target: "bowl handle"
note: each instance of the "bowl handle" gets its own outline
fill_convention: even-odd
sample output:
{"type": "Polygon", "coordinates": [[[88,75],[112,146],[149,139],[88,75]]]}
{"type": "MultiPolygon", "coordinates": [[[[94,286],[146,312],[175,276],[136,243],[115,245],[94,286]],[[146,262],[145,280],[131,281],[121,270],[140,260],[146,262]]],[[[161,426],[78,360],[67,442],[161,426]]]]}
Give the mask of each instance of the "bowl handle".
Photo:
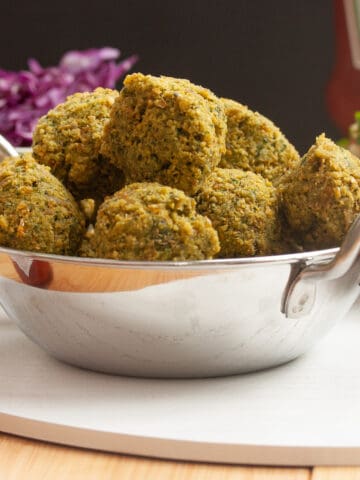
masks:
{"type": "Polygon", "coordinates": [[[16,157],[19,155],[18,154],[15,148],[1,135],[0,136],[0,162],[4,157],[8,156],[12,157],[16,157]]]}
{"type": "Polygon", "coordinates": [[[283,296],[282,307],[282,312],[289,318],[299,318],[309,314],[320,300],[317,285],[321,282],[335,282],[336,291],[336,295],[346,294],[351,302],[349,309],[358,296],[360,291],[359,287],[360,273],[360,214],[355,220],[345,237],[339,250],[334,259],[327,263],[314,264],[306,265],[307,264],[298,265],[292,271],[286,288],[283,296]]]}

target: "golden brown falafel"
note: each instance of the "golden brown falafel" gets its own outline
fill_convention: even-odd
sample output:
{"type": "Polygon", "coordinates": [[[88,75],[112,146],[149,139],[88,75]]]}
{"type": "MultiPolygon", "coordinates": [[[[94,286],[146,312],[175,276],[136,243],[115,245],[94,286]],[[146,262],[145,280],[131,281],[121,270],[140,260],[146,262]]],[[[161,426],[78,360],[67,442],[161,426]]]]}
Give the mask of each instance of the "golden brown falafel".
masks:
{"type": "Polygon", "coordinates": [[[98,211],[94,232],[86,238],[82,252],[82,256],[93,256],[125,260],[165,261],[199,260],[211,258],[219,251],[219,243],[217,233],[213,228],[209,219],[197,213],[195,209],[195,201],[187,196],[180,190],[155,183],[136,183],[127,186],[106,199],[98,211]]]}
{"type": "Polygon", "coordinates": [[[216,168],[204,184],[195,198],[197,203],[197,209],[200,213],[209,217],[219,236],[221,249],[219,255],[221,257],[233,257],[271,254],[274,242],[278,239],[279,231],[278,204],[276,191],[271,182],[252,172],[247,172],[237,169],[228,169],[216,168]]]}
{"type": "Polygon", "coordinates": [[[276,184],[281,176],[296,166],[300,160],[299,154],[282,133],[270,120],[257,112],[253,112],[247,107],[233,100],[222,98],[227,118],[226,151],[222,158],[219,166],[223,168],[237,168],[259,174],[276,184]]]}
{"type": "Polygon", "coordinates": [[[122,172],[109,162],[100,152],[104,126],[109,119],[111,107],[118,95],[117,91],[109,89],[98,88],[92,92],[77,93],[70,96],[63,102],[39,119],[33,135],[33,151],[34,157],[37,161],[50,167],[53,174],[69,189],[76,199],[86,198],[90,197],[102,201],[105,195],[113,193],[124,185],[124,178],[122,172]]]}
{"type": "Polygon", "coordinates": [[[339,246],[347,231],[360,211],[360,159],[353,155],[349,151],[338,146],[323,134],[317,137],[316,142],[304,156],[300,165],[283,178],[279,187],[281,192],[283,211],[297,241],[307,249],[321,249],[339,246]]]}
{"type": "Polygon", "coordinates": [[[146,181],[153,181],[181,189],[188,194],[194,194],[219,161],[225,149],[226,122],[223,105],[213,93],[186,80],[167,77],[155,77],[138,73],[126,76],[124,86],[114,104],[110,121],[105,128],[105,134],[101,152],[110,159],[112,163],[124,171],[127,183],[146,181]]]}
{"type": "Polygon", "coordinates": [[[28,153],[22,157],[5,159],[0,165],[0,244],[3,246],[30,251],[69,255],[75,254],[82,236],[84,225],[84,219],[73,197],[60,182],[57,178],[52,175],[49,168],[36,162],[28,153]]]}

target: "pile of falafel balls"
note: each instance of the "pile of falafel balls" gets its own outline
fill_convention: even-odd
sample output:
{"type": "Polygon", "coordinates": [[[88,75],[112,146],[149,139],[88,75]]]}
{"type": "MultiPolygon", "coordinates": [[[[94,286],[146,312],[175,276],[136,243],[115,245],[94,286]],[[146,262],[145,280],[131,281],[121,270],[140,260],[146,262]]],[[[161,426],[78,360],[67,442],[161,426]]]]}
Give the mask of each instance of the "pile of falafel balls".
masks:
{"type": "Polygon", "coordinates": [[[6,159],[0,164],[0,245],[37,252],[124,260],[177,261],[269,255],[327,248],[338,246],[360,210],[360,160],[321,134],[302,158],[281,132],[270,120],[235,101],[216,97],[210,90],[193,84],[189,80],[135,73],[127,76],[121,91],[99,88],[92,92],[74,94],[39,120],[34,133],[32,154],[6,159]]]}

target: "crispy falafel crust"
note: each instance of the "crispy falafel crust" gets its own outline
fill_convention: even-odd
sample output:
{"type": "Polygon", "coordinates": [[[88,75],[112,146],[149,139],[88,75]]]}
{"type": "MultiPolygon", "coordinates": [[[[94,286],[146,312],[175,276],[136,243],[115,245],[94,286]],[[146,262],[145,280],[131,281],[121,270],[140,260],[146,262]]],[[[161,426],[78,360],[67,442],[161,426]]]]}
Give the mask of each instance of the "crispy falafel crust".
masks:
{"type": "Polygon", "coordinates": [[[33,155],[37,161],[50,167],[53,174],[69,189],[76,199],[86,198],[90,197],[102,200],[105,195],[113,193],[124,185],[124,178],[122,172],[109,162],[105,157],[100,154],[100,147],[103,135],[104,126],[109,119],[112,106],[118,95],[117,91],[109,89],[98,88],[92,92],[77,93],[70,96],[63,102],[39,119],[33,135],[33,155]]]}
{"type": "Polygon", "coordinates": [[[223,155],[219,166],[223,168],[237,168],[256,173],[261,175],[276,184],[282,175],[294,168],[299,163],[300,159],[299,155],[294,146],[290,143],[279,129],[270,120],[259,113],[251,111],[248,107],[233,100],[222,98],[227,120],[226,152],[223,155]]]}
{"type": "Polygon", "coordinates": [[[125,77],[124,86],[114,104],[110,121],[106,126],[101,152],[115,165],[124,171],[127,183],[147,181],[160,183],[181,189],[190,195],[196,192],[213,169],[220,161],[221,156],[225,151],[226,120],[223,106],[219,99],[209,90],[193,84],[187,80],[168,77],[157,77],[136,73],[125,77]]]}
{"type": "Polygon", "coordinates": [[[195,198],[197,203],[197,209],[200,213],[209,217],[214,227],[218,232],[221,248],[219,257],[232,257],[262,255],[272,254],[273,244],[278,240],[279,231],[278,204],[276,191],[271,182],[252,172],[248,172],[237,169],[228,169],[216,168],[207,180],[195,198]]]}
{"type": "Polygon", "coordinates": [[[300,165],[286,176],[282,180],[279,186],[284,213],[297,241],[307,249],[318,249],[335,247],[339,245],[356,217],[360,212],[360,159],[347,150],[339,147],[323,134],[317,137],[316,142],[304,156],[300,165]]]}
{"type": "Polygon", "coordinates": [[[0,244],[3,246],[30,251],[69,255],[75,254],[82,236],[84,227],[84,219],[73,197],[60,182],[57,178],[52,175],[49,168],[39,164],[27,153],[22,157],[5,159],[0,165],[0,244]]]}
{"type": "Polygon", "coordinates": [[[85,239],[81,254],[85,256],[129,260],[161,261],[172,260],[178,261],[189,260],[199,260],[212,258],[219,250],[218,236],[209,219],[197,213],[195,209],[195,201],[187,196],[180,190],[154,183],[136,183],[127,186],[106,199],[98,211],[94,232],[89,238],[85,239]]]}

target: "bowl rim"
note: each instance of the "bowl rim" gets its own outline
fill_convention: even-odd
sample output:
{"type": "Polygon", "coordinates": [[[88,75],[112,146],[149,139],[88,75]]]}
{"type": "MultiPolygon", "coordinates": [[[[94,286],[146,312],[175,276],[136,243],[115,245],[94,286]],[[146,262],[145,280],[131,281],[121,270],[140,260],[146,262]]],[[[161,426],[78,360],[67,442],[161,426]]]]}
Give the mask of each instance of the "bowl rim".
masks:
{"type": "Polygon", "coordinates": [[[15,260],[26,259],[32,261],[36,260],[46,262],[71,264],[81,266],[105,267],[123,269],[160,270],[195,270],[229,269],[247,266],[257,266],[302,263],[305,264],[329,261],[334,257],[339,250],[339,247],[328,249],[304,252],[285,254],[267,256],[245,257],[207,260],[171,261],[146,261],[120,260],[59,255],[13,249],[0,246],[0,254],[4,254],[15,260]]]}

